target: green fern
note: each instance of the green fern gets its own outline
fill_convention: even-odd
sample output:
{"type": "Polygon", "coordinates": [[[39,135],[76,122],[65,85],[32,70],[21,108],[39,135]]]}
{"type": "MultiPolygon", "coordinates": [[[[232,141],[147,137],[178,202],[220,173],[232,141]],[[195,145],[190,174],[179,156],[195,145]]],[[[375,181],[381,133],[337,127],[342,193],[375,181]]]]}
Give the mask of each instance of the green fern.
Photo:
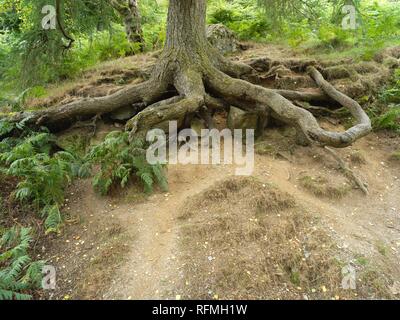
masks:
{"type": "Polygon", "coordinates": [[[14,130],[15,126],[14,124],[4,121],[0,121],[0,137],[1,137],[8,134],[13,130],[14,130]]]}
{"type": "Polygon", "coordinates": [[[15,125],[11,125],[4,121],[0,123],[0,130],[5,134],[9,134],[13,129],[19,131],[19,135],[6,138],[0,142],[0,171],[4,174],[18,178],[19,182],[14,193],[15,198],[20,201],[32,203],[36,210],[41,212],[41,216],[45,219],[46,232],[57,232],[61,224],[62,220],[59,208],[64,201],[64,192],[65,188],[75,177],[87,175],[88,171],[83,164],[82,160],[70,153],[62,151],[52,154],[52,150],[55,138],[43,128],[38,132],[34,132],[26,128],[24,121],[15,125]]]}
{"type": "Polygon", "coordinates": [[[160,165],[152,165],[147,162],[146,157],[146,150],[147,146],[145,142],[139,139],[129,142],[129,134],[125,132],[111,132],[102,143],[91,149],[87,157],[87,162],[89,166],[100,165],[100,171],[93,177],[93,185],[96,191],[104,195],[108,193],[113,184],[118,183],[123,189],[134,175],[138,177],[143,185],[145,193],[151,193],[156,182],[165,192],[168,188],[168,183],[164,172],[164,168],[160,165]]]}
{"type": "Polygon", "coordinates": [[[158,183],[163,191],[166,192],[168,191],[168,182],[165,174],[164,169],[160,164],[157,164],[152,166],[153,173],[158,183]]]}
{"type": "Polygon", "coordinates": [[[393,81],[392,81],[391,85],[387,88],[380,94],[380,98],[385,104],[394,103],[400,103],[400,69],[396,69],[394,73],[393,81]]]}
{"type": "Polygon", "coordinates": [[[10,300],[14,299],[19,300],[24,300],[31,299],[31,295],[27,293],[31,290],[40,286],[42,277],[42,270],[44,263],[43,261],[34,261],[33,263],[28,251],[32,240],[30,228],[21,228],[13,227],[4,231],[0,240],[0,249],[2,253],[0,255],[0,300],[10,300]]]}
{"type": "Polygon", "coordinates": [[[58,204],[53,204],[55,205],[48,205],[43,208],[41,214],[43,218],[46,217],[45,221],[46,233],[57,232],[58,232],[60,224],[61,226],[62,220],[62,219],[58,204]]]}

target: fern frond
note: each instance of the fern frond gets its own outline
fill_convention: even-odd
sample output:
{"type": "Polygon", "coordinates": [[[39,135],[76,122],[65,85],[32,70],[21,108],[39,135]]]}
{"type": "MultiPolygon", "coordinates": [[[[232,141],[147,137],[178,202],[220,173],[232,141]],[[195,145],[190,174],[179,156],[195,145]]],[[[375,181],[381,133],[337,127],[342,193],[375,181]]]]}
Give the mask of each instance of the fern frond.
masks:
{"type": "Polygon", "coordinates": [[[53,205],[49,205],[45,207],[42,211],[42,215],[43,217],[47,216],[45,220],[46,234],[54,232],[58,232],[61,224],[62,223],[62,219],[61,214],[59,208],[57,204],[53,205]]]}
{"type": "Polygon", "coordinates": [[[162,191],[167,192],[169,188],[168,183],[163,167],[159,164],[152,166],[152,169],[157,181],[160,186],[162,190],[162,191]]]}

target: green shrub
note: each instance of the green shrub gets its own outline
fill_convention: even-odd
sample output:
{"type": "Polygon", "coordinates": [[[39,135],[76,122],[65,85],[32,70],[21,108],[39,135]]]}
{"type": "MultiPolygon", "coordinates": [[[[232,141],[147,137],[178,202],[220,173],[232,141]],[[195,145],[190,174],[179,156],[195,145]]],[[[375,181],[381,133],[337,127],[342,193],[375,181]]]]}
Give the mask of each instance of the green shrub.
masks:
{"type": "Polygon", "coordinates": [[[32,240],[30,228],[24,228],[13,227],[5,230],[0,230],[0,289],[0,300],[24,300],[31,299],[30,290],[40,287],[42,279],[42,270],[44,263],[43,261],[33,261],[29,255],[28,251],[32,240]]]}
{"type": "Polygon", "coordinates": [[[242,0],[230,2],[224,1],[211,4],[208,13],[208,23],[213,24],[222,23],[235,32],[240,39],[253,40],[258,40],[260,41],[269,39],[272,28],[270,22],[268,22],[266,14],[257,5],[257,1],[243,1],[242,0]]]}
{"type": "Polygon", "coordinates": [[[100,165],[100,169],[93,179],[93,184],[96,190],[103,195],[107,194],[114,183],[119,183],[121,187],[125,187],[131,178],[136,175],[142,183],[146,193],[152,192],[154,183],[158,183],[163,190],[167,191],[168,187],[166,178],[164,173],[164,169],[162,165],[150,165],[146,159],[146,143],[140,140],[129,142],[129,134],[126,132],[111,132],[102,143],[92,148],[87,157],[88,164],[89,168],[83,170],[88,171],[92,165],[100,165]]]}
{"type": "Polygon", "coordinates": [[[386,129],[395,131],[400,133],[400,105],[398,106],[394,106],[377,118],[375,119],[374,120],[374,127],[377,129],[386,129]]]}
{"type": "Polygon", "coordinates": [[[392,83],[387,87],[383,89],[379,96],[378,101],[369,109],[369,113],[373,121],[374,128],[379,129],[385,129],[394,131],[400,133],[400,69],[395,70],[395,71],[392,83]]]}
{"type": "Polygon", "coordinates": [[[76,160],[72,155],[66,152],[58,152],[52,156],[42,153],[32,155],[28,157],[15,160],[10,165],[6,174],[17,177],[22,180],[18,185],[15,194],[16,199],[23,201],[31,201],[36,208],[41,208],[41,217],[46,218],[45,225],[48,232],[56,232],[62,221],[59,207],[64,203],[64,188],[71,182],[74,175],[74,163],[76,160]]]}
{"type": "MultiPolygon", "coordinates": [[[[63,152],[52,153],[52,145],[54,141],[54,137],[47,132],[32,132],[24,128],[19,138],[11,137],[4,139],[0,142],[0,172],[10,176],[17,177],[19,182],[15,191],[15,198],[23,202],[28,202],[32,203],[36,210],[40,211],[42,218],[45,218],[45,222],[46,232],[57,232],[62,221],[59,207],[64,203],[64,191],[66,186],[71,182],[74,177],[78,176],[81,164],[80,159],[67,152],[63,152]]],[[[11,132],[16,129],[16,125],[10,124],[6,122],[0,122],[0,135],[11,132]]]]}
{"type": "Polygon", "coordinates": [[[400,69],[396,69],[398,70],[395,70],[394,76],[392,84],[381,93],[380,98],[383,102],[387,104],[390,103],[400,103],[400,69]]]}
{"type": "Polygon", "coordinates": [[[116,26],[112,33],[106,32],[106,31],[96,34],[91,45],[90,51],[97,56],[98,61],[104,61],[118,58],[123,57],[130,55],[137,50],[127,41],[126,35],[122,27],[116,26]]]}
{"type": "Polygon", "coordinates": [[[307,20],[305,18],[304,20],[297,22],[286,22],[282,27],[282,31],[288,44],[293,47],[296,47],[302,44],[308,40],[312,37],[312,30],[311,30],[307,20]]]}
{"type": "Polygon", "coordinates": [[[143,34],[145,41],[146,46],[146,50],[150,50],[159,49],[163,46],[166,36],[166,15],[168,2],[164,1],[146,0],[144,1],[139,1],[142,17],[142,24],[143,34]]]}
{"type": "Polygon", "coordinates": [[[336,26],[331,24],[322,24],[317,32],[318,39],[322,42],[321,43],[324,47],[335,48],[342,48],[347,47],[352,44],[352,35],[350,32],[343,30],[340,26],[336,26]]]}

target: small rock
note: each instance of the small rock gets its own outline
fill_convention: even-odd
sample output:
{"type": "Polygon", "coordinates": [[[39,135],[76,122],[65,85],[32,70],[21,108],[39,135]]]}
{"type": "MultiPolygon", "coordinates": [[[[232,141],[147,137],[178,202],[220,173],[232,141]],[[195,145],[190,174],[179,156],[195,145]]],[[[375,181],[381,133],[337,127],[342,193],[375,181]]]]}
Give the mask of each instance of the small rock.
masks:
{"type": "Polygon", "coordinates": [[[125,121],[131,119],[137,112],[137,110],[131,106],[127,106],[129,107],[124,107],[115,111],[111,113],[110,112],[110,117],[112,120],[121,121],[125,121]]]}
{"type": "Polygon", "coordinates": [[[257,130],[258,126],[258,115],[254,113],[248,112],[245,111],[235,107],[231,106],[230,109],[228,117],[228,125],[229,129],[233,130],[236,129],[240,129],[244,130],[249,129],[257,130]]]}
{"type": "Polygon", "coordinates": [[[207,38],[209,42],[223,54],[237,52],[241,47],[233,31],[232,31],[222,24],[212,24],[207,27],[207,38]]]}

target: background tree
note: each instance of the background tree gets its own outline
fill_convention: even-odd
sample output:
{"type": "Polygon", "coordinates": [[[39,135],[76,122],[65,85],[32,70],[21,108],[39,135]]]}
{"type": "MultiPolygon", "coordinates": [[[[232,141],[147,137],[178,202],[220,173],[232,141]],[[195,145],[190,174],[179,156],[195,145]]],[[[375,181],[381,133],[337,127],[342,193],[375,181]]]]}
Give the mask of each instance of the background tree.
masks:
{"type": "MultiPolygon", "coordinates": [[[[94,35],[107,29],[112,34],[113,24],[121,21],[119,16],[110,4],[110,0],[0,0],[1,4],[0,19],[0,29],[9,39],[10,56],[14,58],[9,60],[8,69],[11,71],[7,80],[14,86],[24,89],[45,82],[51,82],[68,77],[71,73],[76,72],[88,61],[95,60],[91,57],[90,52],[80,57],[75,54],[77,46],[81,46],[83,41],[91,42],[94,35]],[[42,8],[46,5],[53,5],[57,10],[57,25],[56,30],[43,30],[41,23],[43,17],[42,8]],[[12,80],[18,77],[18,83],[12,80]]],[[[122,50],[128,54],[133,52],[133,45],[129,44],[117,50],[122,50]]]]}
{"type": "Polygon", "coordinates": [[[144,41],[142,28],[141,23],[141,18],[140,11],[138,5],[137,0],[110,0],[111,4],[120,15],[124,22],[128,41],[139,46],[139,50],[143,52],[145,44],[144,41]]]}

